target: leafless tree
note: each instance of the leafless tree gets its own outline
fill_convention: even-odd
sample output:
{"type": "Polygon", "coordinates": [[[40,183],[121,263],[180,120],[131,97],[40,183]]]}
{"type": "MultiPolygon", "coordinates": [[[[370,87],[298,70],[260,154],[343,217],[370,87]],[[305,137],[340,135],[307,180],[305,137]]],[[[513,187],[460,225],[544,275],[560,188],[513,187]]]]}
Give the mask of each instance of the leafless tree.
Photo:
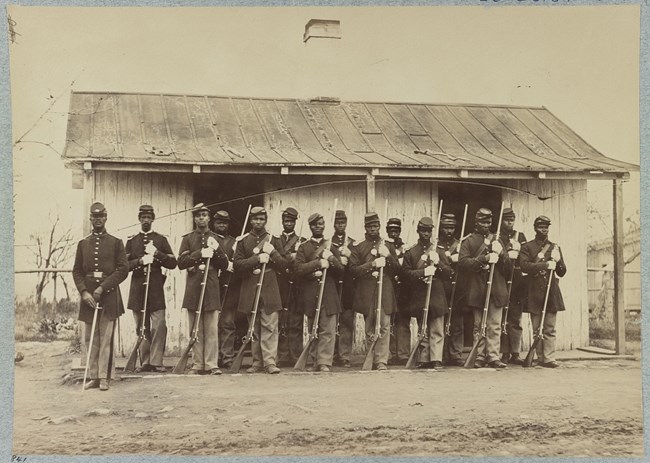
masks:
{"type": "MultiPolygon", "coordinates": [[[[50,220],[51,224],[49,228],[46,232],[40,232],[29,235],[32,243],[29,248],[34,256],[34,260],[37,268],[50,269],[57,268],[69,261],[72,255],[74,241],[70,226],[66,229],[62,229],[58,214],[54,220],[50,220]]],[[[53,273],[45,272],[38,274],[38,281],[36,285],[36,303],[40,304],[44,290],[51,281],[54,283],[54,298],[56,301],[56,287],[57,279],[60,279],[65,290],[67,301],[70,298],[68,286],[62,273],[53,273]]]]}

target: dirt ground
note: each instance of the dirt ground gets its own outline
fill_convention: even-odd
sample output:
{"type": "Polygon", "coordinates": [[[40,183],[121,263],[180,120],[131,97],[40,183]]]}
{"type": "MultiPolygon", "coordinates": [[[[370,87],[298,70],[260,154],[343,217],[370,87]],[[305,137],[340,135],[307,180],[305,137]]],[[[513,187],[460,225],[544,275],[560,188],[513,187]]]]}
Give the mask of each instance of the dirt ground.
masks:
{"type": "Polygon", "coordinates": [[[69,379],[71,355],[67,353],[68,342],[17,343],[16,347],[25,357],[15,368],[14,423],[13,453],[17,455],[52,454],[267,455],[339,455],[608,456],[639,456],[643,454],[642,404],[640,362],[627,360],[566,361],[557,369],[511,367],[505,370],[449,368],[436,372],[409,371],[396,367],[387,372],[338,371],[333,373],[296,373],[286,370],[279,375],[184,376],[152,374],[113,382],[110,391],[81,391],[80,384],[69,379]]]}

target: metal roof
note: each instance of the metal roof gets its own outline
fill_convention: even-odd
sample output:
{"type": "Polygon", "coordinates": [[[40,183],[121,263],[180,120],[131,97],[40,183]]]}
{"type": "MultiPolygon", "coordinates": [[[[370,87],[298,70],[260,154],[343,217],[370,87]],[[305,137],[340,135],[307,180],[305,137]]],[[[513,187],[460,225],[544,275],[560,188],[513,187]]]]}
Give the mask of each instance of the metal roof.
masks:
{"type": "Polygon", "coordinates": [[[164,164],[335,167],[398,167],[402,169],[534,172],[588,172],[623,173],[639,170],[637,166],[605,157],[545,108],[490,105],[430,104],[374,102],[344,102],[322,98],[310,100],[253,98],[163,94],[72,92],[64,157],[68,161],[164,164]]]}

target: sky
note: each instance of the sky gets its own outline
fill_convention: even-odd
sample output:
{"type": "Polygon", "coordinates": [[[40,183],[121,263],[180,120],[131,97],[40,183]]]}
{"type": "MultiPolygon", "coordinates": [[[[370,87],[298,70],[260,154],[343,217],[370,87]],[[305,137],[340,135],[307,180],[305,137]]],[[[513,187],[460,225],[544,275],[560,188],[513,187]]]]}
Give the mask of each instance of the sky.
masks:
{"type": "MultiPolygon", "coordinates": [[[[639,7],[635,5],[586,7],[455,7],[241,8],[116,8],[8,7],[18,35],[10,46],[13,138],[22,140],[14,148],[15,241],[16,269],[30,267],[25,248],[30,234],[42,229],[47,221],[33,218],[58,216],[80,238],[82,222],[88,214],[82,210],[82,192],[71,188],[71,170],[65,169],[60,157],[64,144],[70,91],[159,92],[237,96],[306,98],[329,95],[344,100],[495,104],[545,106],[606,156],[639,165],[639,7]],[[313,39],[303,43],[304,25],[312,18],[341,20],[341,40],[313,39]]],[[[611,208],[611,181],[590,182],[589,200],[600,207],[607,218],[611,208]]],[[[639,176],[634,173],[624,189],[626,213],[639,209],[639,176]]]]}

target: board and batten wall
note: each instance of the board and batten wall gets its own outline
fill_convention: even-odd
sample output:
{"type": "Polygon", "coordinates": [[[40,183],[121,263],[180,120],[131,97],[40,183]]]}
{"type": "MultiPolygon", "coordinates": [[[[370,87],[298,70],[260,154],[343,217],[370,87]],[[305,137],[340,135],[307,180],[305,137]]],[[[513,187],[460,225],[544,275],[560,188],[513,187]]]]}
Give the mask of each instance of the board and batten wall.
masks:
{"type": "MultiPolygon", "coordinates": [[[[94,171],[94,191],[88,193],[92,201],[101,201],[108,211],[107,231],[126,242],[129,236],[139,233],[138,210],[141,204],[151,204],[154,208],[156,216],[152,229],[166,236],[174,253],[177,258],[182,236],[192,230],[192,218],[190,210],[193,205],[193,188],[190,176],[167,173],[112,171],[94,171]]],[[[187,316],[181,309],[186,275],[177,269],[171,270],[162,269],[168,275],[165,283],[166,309],[166,318],[168,330],[167,351],[184,348],[188,338],[187,316]]],[[[128,356],[136,340],[136,329],[131,310],[127,309],[125,316],[120,317],[120,335],[116,340],[116,354],[120,355],[124,354],[128,356]]],[[[125,306],[128,299],[131,277],[131,273],[120,286],[122,296],[125,306]]]]}
{"type": "MultiPolygon", "coordinates": [[[[561,350],[568,350],[589,345],[589,324],[587,266],[587,180],[509,180],[501,183],[505,188],[502,197],[507,207],[511,205],[516,215],[515,229],[522,231],[530,241],[534,238],[533,221],[538,215],[546,215],[551,221],[549,240],[560,245],[567,268],[567,273],[559,282],[567,310],[558,315],[556,324],[557,338],[556,349],[561,350]],[[543,200],[538,197],[551,198],[543,200]]],[[[532,330],[528,314],[523,314],[523,341],[525,349],[530,345],[532,330]]]]}

